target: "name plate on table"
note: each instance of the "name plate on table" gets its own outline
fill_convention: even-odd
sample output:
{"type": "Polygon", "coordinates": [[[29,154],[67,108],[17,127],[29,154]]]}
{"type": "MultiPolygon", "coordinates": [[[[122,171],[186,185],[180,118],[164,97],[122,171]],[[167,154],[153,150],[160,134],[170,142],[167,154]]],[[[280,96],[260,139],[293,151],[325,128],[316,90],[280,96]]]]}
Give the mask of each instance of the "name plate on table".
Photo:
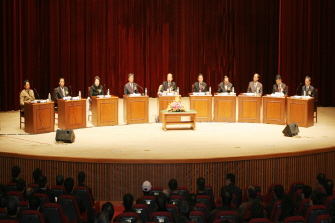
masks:
{"type": "Polygon", "coordinates": [[[255,96],[255,93],[244,93],[244,95],[249,96],[255,96]]]}
{"type": "Polygon", "coordinates": [[[193,95],[196,96],[203,96],[207,94],[204,92],[193,92],[193,95]]]}
{"type": "Polygon", "coordinates": [[[46,103],[49,101],[47,100],[36,100],[29,102],[33,104],[34,103],[46,103]]]}
{"type": "Polygon", "coordinates": [[[308,96],[302,96],[294,95],[296,96],[292,96],[292,98],[299,99],[309,99],[313,97],[308,96]]]}
{"type": "Polygon", "coordinates": [[[269,96],[274,97],[284,97],[284,94],[280,92],[276,92],[274,93],[273,93],[269,96]]]}
{"type": "Polygon", "coordinates": [[[216,95],[214,96],[236,96],[236,93],[220,93],[216,95]]]}
{"type": "Polygon", "coordinates": [[[139,93],[132,93],[134,94],[129,94],[130,97],[137,97],[142,95],[139,93]]]}

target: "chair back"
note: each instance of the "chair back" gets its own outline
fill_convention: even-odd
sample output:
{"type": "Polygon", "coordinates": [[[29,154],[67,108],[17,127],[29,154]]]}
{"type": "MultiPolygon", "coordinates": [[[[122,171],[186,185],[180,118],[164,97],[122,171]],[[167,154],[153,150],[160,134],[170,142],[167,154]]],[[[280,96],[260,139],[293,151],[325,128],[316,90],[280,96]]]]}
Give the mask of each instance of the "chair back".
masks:
{"type": "Polygon", "coordinates": [[[93,208],[93,199],[91,194],[88,188],[83,186],[77,186],[79,187],[75,187],[73,193],[76,197],[79,197],[81,201],[82,201],[84,206],[85,206],[88,213],[88,220],[90,221],[94,221],[95,215],[93,208]]]}
{"type": "Polygon", "coordinates": [[[150,220],[149,217],[149,213],[150,213],[148,208],[147,205],[143,204],[134,204],[133,207],[133,209],[135,209],[137,214],[146,222],[148,222],[150,220]]]}
{"type": "Polygon", "coordinates": [[[25,223],[44,223],[44,219],[42,215],[39,211],[29,210],[27,210],[22,213],[21,220],[25,223]]]}
{"type": "Polygon", "coordinates": [[[43,207],[43,215],[47,222],[52,223],[63,223],[68,222],[68,217],[64,215],[62,208],[59,204],[55,203],[46,203],[43,207]]]}
{"type": "Polygon", "coordinates": [[[68,216],[69,222],[77,221],[75,222],[81,222],[80,215],[80,213],[77,202],[75,197],[71,195],[61,195],[58,199],[58,203],[62,208],[65,216],[66,214],[67,218],[68,216]]]}

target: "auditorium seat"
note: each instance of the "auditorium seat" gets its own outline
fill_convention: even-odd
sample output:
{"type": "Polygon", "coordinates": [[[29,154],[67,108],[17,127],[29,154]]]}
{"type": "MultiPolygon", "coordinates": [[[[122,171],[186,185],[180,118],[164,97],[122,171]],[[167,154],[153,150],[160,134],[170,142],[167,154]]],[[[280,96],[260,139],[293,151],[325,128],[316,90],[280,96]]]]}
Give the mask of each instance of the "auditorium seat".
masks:
{"type": "Polygon", "coordinates": [[[300,190],[301,188],[302,190],[305,184],[304,182],[298,181],[299,182],[295,182],[291,184],[288,192],[287,195],[291,197],[292,198],[294,198],[296,191],[300,190]]]}
{"type": "Polygon", "coordinates": [[[10,192],[11,191],[17,191],[16,183],[8,183],[6,186],[6,193],[10,192]]]}
{"type": "Polygon", "coordinates": [[[322,215],[318,216],[315,222],[316,223],[332,223],[331,219],[329,214],[324,214],[326,215],[322,215]]]}
{"type": "Polygon", "coordinates": [[[179,195],[184,197],[185,200],[186,198],[189,194],[189,192],[188,187],[184,186],[179,186],[178,189],[178,193],[179,195]]]}
{"type": "Polygon", "coordinates": [[[29,202],[27,201],[20,201],[19,204],[19,211],[17,216],[20,218],[22,215],[22,214],[25,210],[29,210],[29,202]]]}
{"type": "Polygon", "coordinates": [[[12,220],[0,220],[0,223],[17,223],[20,221],[12,220]]]}
{"type": "Polygon", "coordinates": [[[0,217],[8,216],[7,215],[7,213],[6,208],[0,208],[0,217]]]}
{"type": "Polygon", "coordinates": [[[8,194],[8,196],[12,196],[15,197],[20,201],[24,201],[24,197],[22,193],[17,191],[10,191],[6,194],[8,194]]]}
{"type": "Polygon", "coordinates": [[[268,219],[264,218],[255,218],[257,219],[252,219],[248,222],[251,223],[266,223],[270,222],[268,219]]]}
{"type": "Polygon", "coordinates": [[[78,197],[82,200],[83,204],[86,208],[88,216],[89,221],[93,221],[96,215],[96,214],[100,212],[100,206],[99,201],[93,202],[93,199],[90,191],[87,187],[79,186],[74,188],[73,193],[76,197],[78,197]]]}
{"type": "Polygon", "coordinates": [[[54,195],[58,199],[60,196],[65,194],[65,187],[60,185],[55,185],[57,186],[52,186],[51,189],[51,191],[54,195]]]}
{"type": "Polygon", "coordinates": [[[253,184],[255,185],[249,185],[244,189],[244,193],[242,197],[242,203],[246,202],[248,201],[247,192],[247,191],[250,186],[254,186],[256,190],[257,193],[261,193],[261,187],[259,185],[253,184]]]}
{"type": "Polygon", "coordinates": [[[283,223],[304,223],[304,218],[301,216],[290,216],[292,217],[288,217],[284,219],[283,223]]]}
{"type": "Polygon", "coordinates": [[[42,212],[31,210],[27,210],[23,212],[21,218],[22,222],[27,223],[44,223],[44,219],[41,213],[42,212]]]}
{"type": "Polygon", "coordinates": [[[209,196],[205,195],[196,195],[197,203],[205,204],[207,209],[207,211],[209,214],[212,210],[211,204],[211,200],[209,196]]]}
{"type": "Polygon", "coordinates": [[[200,223],[206,223],[206,220],[203,212],[199,211],[191,211],[189,217],[190,221],[200,223]]]}
{"type": "Polygon", "coordinates": [[[133,223],[138,217],[139,219],[139,215],[133,212],[125,212],[120,214],[112,221],[115,222],[122,222],[133,223]]]}
{"type": "Polygon", "coordinates": [[[331,209],[332,205],[335,205],[335,195],[331,196],[329,196],[325,202],[324,206],[327,208],[325,209],[329,211],[331,209]]]}
{"type": "Polygon", "coordinates": [[[301,201],[298,211],[298,214],[300,214],[300,213],[305,207],[309,207],[310,205],[310,199],[303,199],[305,200],[301,201]]]}
{"type": "Polygon", "coordinates": [[[163,192],[164,188],[162,187],[153,187],[151,188],[151,192],[154,196],[158,196],[160,192],[163,192]]]}
{"type": "Polygon", "coordinates": [[[34,189],[38,189],[39,187],[39,185],[37,184],[30,184],[26,187],[30,187],[34,189]]]}
{"type": "Polygon", "coordinates": [[[197,203],[196,206],[196,210],[199,211],[200,211],[204,213],[205,218],[207,218],[208,214],[207,206],[206,205],[201,203],[197,203]]]}
{"type": "Polygon", "coordinates": [[[273,192],[275,186],[278,185],[283,185],[279,183],[274,183],[276,184],[271,184],[268,188],[267,193],[266,193],[264,202],[267,203],[271,203],[272,201],[271,193],[272,193],[272,195],[273,195],[272,191],[273,192]]]}
{"type": "Polygon", "coordinates": [[[74,196],[70,195],[61,195],[58,200],[58,204],[62,207],[64,214],[65,215],[68,217],[70,223],[71,222],[75,221],[78,222],[87,221],[87,216],[85,216],[86,211],[84,214],[84,215],[81,216],[76,199],[74,196]]]}
{"type": "Polygon", "coordinates": [[[215,219],[225,219],[229,220],[229,219],[233,221],[235,223],[239,222],[238,221],[237,215],[236,212],[232,211],[221,211],[217,213],[215,219]]]}
{"type": "Polygon", "coordinates": [[[309,207],[306,213],[305,219],[305,223],[315,223],[316,220],[318,216],[327,214],[327,212],[325,206],[321,205],[317,205],[309,207]]]}
{"type": "Polygon", "coordinates": [[[140,204],[144,204],[148,206],[150,213],[150,214],[156,210],[156,197],[154,196],[142,196],[141,198],[140,196],[139,202],[140,204]]]}
{"type": "Polygon", "coordinates": [[[135,209],[137,214],[146,222],[148,222],[150,220],[149,213],[150,213],[147,205],[143,204],[134,204],[133,207],[133,209],[135,209]]]}
{"type": "MultiPolygon", "coordinates": [[[[227,221],[224,219],[217,219],[212,223],[224,223],[222,222],[227,221]]],[[[231,220],[229,220],[228,219],[229,223],[235,223],[231,220]]]]}
{"type": "Polygon", "coordinates": [[[43,204],[50,203],[49,198],[46,194],[42,193],[35,193],[34,195],[38,197],[40,200],[40,207],[42,207],[45,205],[43,204]]]}
{"type": "Polygon", "coordinates": [[[48,223],[58,223],[60,222],[65,223],[69,222],[68,216],[64,215],[62,208],[59,204],[55,203],[46,203],[43,207],[43,215],[45,219],[48,223]]]}
{"type": "Polygon", "coordinates": [[[166,204],[166,208],[172,216],[174,219],[178,214],[178,207],[176,205],[172,204],[166,204]]]}
{"type": "Polygon", "coordinates": [[[172,195],[170,198],[169,204],[173,204],[177,206],[179,209],[179,207],[181,203],[184,199],[182,196],[178,195],[172,195]]]}
{"type": "Polygon", "coordinates": [[[276,201],[273,206],[272,209],[271,214],[269,219],[271,222],[278,221],[279,218],[281,213],[281,201],[276,201]]]}
{"type": "Polygon", "coordinates": [[[295,203],[300,202],[302,201],[302,197],[303,191],[304,190],[301,189],[297,190],[293,198],[293,200],[295,203]]]}
{"type": "Polygon", "coordinates": [[[168,212],[155,212],[153,213],[152,213],[150,222],[173,222],[173,220],[171,214],[168,212]]]}

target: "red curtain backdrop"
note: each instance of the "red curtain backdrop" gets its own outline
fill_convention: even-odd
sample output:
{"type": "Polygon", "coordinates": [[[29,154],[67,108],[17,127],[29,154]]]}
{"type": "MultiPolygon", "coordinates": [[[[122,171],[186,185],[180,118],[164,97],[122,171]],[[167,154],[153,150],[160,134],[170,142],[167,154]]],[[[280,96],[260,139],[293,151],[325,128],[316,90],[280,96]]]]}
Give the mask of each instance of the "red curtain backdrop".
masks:
{"type": "Polygon", "coordinates": [[[167,73],[172,72],[182,95],[186,96],[199,73],[204,74],[204,80],[215,91],[225,75],[229,76],[238,93],[246,91],[248,83],[255,72],[260,73],[265,92],[270,94],[276,73],[283,75],[283,82],[290,86],[290,94],[295,94],[295,89],[306,75],[312,76],[313,86],[320,89],[320,105],[325,106],[335,106],[335,100],[331,93],[332,86],[335,82],[332,75],[334,70],[334,2],[330,0],[326,1],[254,0],[154,0],[60,0],[56,1],[34,0],[3,0],[1,4],[2,21],[0,42],[1,58],[0,64],[1,74],[1,112],[19,108],[19,93],[23,87],[22,82],[26,79],[30,80],[32,88],[36,88],[43,99],[58,85],[59,77],[65,77],[66,86],[72,86],[73,95],[77,95],[79,90],[87,97],[87,87],[92,85],[95,76],[100,76],[101,82],[115,95],[122,96],[128,73],[135,73],[135,81],[143,87],[147,87],[149,95],[155,97],[159,86],[166,78],[167,73]]]}

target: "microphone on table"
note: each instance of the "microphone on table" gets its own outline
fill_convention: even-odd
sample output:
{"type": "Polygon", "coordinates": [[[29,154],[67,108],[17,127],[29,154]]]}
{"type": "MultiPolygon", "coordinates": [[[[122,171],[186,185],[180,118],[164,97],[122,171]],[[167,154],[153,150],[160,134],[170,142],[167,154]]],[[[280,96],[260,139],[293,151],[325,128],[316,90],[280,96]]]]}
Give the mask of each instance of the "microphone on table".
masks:
{"type": "Polygon", "coordinates": [[[142,92],[144,92],[143,88],[139,85],[136,83],[136,86],[140,87],[142,90],[142,92]]]}
{"type": "Polygon", "coordinates": [[[301,82],[296,91],[296,96],[297,94],[297,92],[299,88],[302,84],[301,82]]]}
{"type": "Polygon", "coordinates": [[[34,90],[36,93],[39,99],[40,99],[40,97],[35,87],[34,90]]]}

